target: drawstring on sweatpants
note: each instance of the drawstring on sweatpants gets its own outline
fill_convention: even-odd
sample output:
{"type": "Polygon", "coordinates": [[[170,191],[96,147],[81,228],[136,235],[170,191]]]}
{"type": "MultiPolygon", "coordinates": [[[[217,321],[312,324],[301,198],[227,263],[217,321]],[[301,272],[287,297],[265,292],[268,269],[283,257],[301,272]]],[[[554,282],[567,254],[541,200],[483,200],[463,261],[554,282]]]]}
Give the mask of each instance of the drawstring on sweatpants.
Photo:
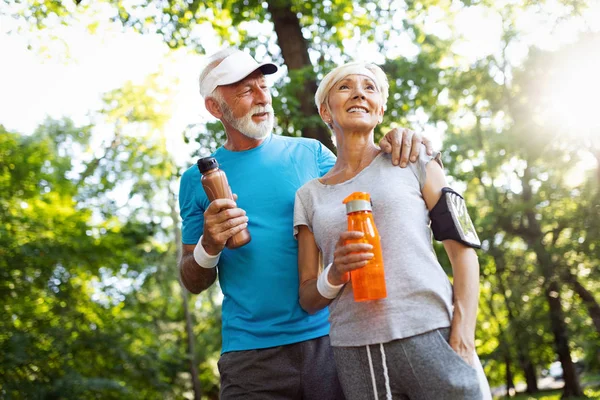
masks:
{"type": "MultiPolygon", "coordinates": [[[[386,363],[386,358],[384,348],[382,343],[380,343],[380,350],[382,358],[382,365],[383,369],[386,392],[386,400],[392,400],[388,371],[386,363]]],[[[377,400],[378,399],[378,395],[376,382],[373,365],[372,359],[370,351],[369,345],[366,346],[368,360],[369,362],[369,366],[372,382],[374,398],[377,400]]]]}
{"type": "Polygon", "coordinates": [[[379,399],[378,398],[377,388],[376,383],[373,366],[370,350],[369,345],[366,346],[368,359],[369,361],[369,365],[372,382],[373,389],[374,395],[375,400],[379,399]]]}
{"type": "Polygon", "coordinates": [[[390,384],[389,379],[388,371],[386,363],[386,358],[383,343],[380,343],[380,350],[382,358],[382,362],[384,375],[386,390],[386,399],[388,400],[392,400],[390,384]]]}

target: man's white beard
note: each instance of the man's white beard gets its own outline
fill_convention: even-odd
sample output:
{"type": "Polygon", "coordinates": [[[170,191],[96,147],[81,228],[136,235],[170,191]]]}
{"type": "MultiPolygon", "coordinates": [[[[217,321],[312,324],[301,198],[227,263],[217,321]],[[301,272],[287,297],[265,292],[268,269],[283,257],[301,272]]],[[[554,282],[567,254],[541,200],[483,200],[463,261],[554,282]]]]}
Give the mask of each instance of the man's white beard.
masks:
{"type": "Polygon", "coordinates": [[[254,139],[263,139],[272,131],[274,123],[274,117],[272,105],[262,106],[254,106],[245,116],[235,119],[232,112],[226,105],[223,108],[224,118],[231,126],[247,137],[254,139]],[[257,124],[252,119],[252,115],[257,114],[258,113],[268,113],[268,119],[257,124]]]}

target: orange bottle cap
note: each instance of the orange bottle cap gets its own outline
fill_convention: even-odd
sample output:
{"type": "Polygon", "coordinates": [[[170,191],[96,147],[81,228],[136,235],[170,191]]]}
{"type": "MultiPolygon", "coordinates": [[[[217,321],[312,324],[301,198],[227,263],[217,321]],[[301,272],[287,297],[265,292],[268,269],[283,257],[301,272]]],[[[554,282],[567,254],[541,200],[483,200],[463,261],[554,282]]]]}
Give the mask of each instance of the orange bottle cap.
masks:
{"type": "Polygon", "coordinates": [[[343,204],[345,204],[349,202],[349,201],[358,200],[363,200],[369,202],[370,202],[370,194],[366,192],[354,192],[347,197],[343,200],[343,204]]]}
{"type": "Polygon", "coordinates": [[[343,203],[346,204],[346,210],[347,214],[354,212],[361,211],[371,211],[372,209],[371,204],[370,197],[369,193],[365,192],[354,192],[343,200],[343,203]]]}

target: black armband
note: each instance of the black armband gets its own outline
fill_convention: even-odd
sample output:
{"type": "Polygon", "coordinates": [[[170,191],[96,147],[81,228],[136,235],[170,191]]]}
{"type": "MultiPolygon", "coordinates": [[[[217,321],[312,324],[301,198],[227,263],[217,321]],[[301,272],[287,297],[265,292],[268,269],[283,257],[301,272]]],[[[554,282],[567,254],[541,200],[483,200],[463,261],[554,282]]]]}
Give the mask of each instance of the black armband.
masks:
{"type": "Polygon", "coordinates": [[[452,189],[448,187],[443,187],[440,199],[430,212],[431,227],[435,240],[442,241],[448,239],[452,239],[474,248],[481,248],[481,243],[476,232],[467,210],[465,202],[463,197],[452,189]]]}

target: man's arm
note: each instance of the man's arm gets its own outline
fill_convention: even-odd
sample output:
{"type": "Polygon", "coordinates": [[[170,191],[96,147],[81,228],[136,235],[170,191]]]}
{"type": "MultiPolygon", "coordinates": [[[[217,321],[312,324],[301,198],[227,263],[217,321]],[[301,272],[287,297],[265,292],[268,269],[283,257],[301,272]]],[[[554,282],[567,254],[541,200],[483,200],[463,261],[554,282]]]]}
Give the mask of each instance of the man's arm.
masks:
{"type": "Polygon", "coordinates": [[[204,220],[203,235],[196,245],[184,244],[180,264],[180,272],[182,283],[190,292],[197,294],[206,289],[215,281],[217,273],[215,268],[218,256],[224,248],[228,239],[247,227],[248,219],[244,210],[238,208],[234,200],[226,199],[217,199],[212,202],[204,213],[204,220]],[[197,251],[195,257],[194,252],[197,246],[202,246],[203,251],[197,251]],[[203,265],[201,260],[215,263],[203,265]]]}
{"type": "Polygon", "coordinates": [[[185,288],[191,292],[197,294],[205,290],[215,282],[217,275],[216,268],[204,268],[198,265],[193,256],[193,252],[196,245],[188,245],[184,244],[183,249],[182,256],[179,262],[181,280],[185,288]]]}

